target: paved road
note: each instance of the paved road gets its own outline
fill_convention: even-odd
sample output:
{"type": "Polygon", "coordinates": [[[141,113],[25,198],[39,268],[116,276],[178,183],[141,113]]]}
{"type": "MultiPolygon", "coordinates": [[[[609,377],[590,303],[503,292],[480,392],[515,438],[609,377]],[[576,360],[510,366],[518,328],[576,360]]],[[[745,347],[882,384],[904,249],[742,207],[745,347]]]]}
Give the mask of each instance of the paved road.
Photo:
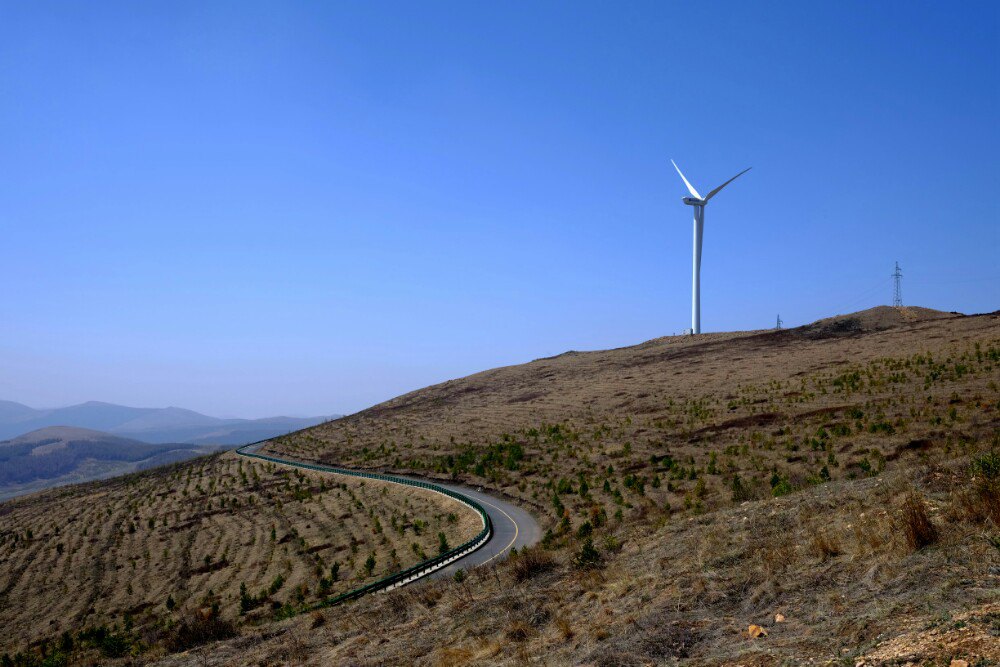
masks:
{"type": "Polygon", "coordinates": [[[493,537],[480,549],[431,575],[435,577],[451,577],[457,569],[466,569],[499,561],[514,547],[518,549],[537,543],[542,537],[541,528],[533,516],[523,509],[506,501],[465,486],[442,483],[435,480],[434,483],[467,496],[480,503],[487,511],[491,518],[494,529],[493,537]]]}
{"type": "MultiPolygon", "coordinates": [[[[518,549],[537,543],[542,537],[541,527],[532,515],[522,508],[504,500],[487,494],[475,488],[416,477],[408,477],[420,481],[430,481],[438,485],[462,494],[480,503],[487,511],[491,518],[494,530],[492,538],[478,550],[430,575],[434,577],[452,577],[455,571],[498,562],[514,547],[518,549]]],[[[262,443],[245,448],[248,452],[255,453],[262,447],[262,443]]],[[[288,465],[295,465],[295,461],[287,460],[288,465]]],[[[395,477],[408,478],[404,475],[391,475],[395,477]]]]}

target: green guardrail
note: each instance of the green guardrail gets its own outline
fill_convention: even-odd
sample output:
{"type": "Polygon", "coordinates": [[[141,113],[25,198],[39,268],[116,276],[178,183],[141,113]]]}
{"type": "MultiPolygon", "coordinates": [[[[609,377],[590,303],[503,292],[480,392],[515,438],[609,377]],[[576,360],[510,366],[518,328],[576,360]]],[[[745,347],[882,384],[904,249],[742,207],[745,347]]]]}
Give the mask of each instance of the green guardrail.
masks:
{"type": "Polygon", "coordinates": [[[236,453],[241,456],[299,468],[381,481],[430,490],[452,498],[478,511],[484,527],[477,536],[446,552],[359,588],[326,599],[303,610],[308,611],[314,609],[335,606],[364,596],[368,594],[401,586],[423,577],[475,551],[487,543],[492,536],[493,530],[491,518],[483,506],[472,498],[430,482],[426,482],[377,473],[346,469],[285,459],[278,457],[246,451],[250,447],[259,446],[266,440],[236,448],[236,453]]]}

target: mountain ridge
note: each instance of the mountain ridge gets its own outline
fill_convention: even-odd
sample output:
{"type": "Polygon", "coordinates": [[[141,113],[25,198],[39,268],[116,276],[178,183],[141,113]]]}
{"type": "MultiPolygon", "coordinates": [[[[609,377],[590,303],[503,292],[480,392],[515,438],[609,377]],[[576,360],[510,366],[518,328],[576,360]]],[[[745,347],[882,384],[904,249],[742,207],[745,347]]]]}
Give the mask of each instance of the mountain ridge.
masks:
{"type": "Polygon", "coordinates": [[[66,484],[96,480],[175,462],[218,451],[218,446],[199,446],[182,443],[147,443],[91,429],[67,426],[51,426],[35,430],[11,439],[0,441],[0,500],[66,484]]]}
{"type": "Polygon", "coordinates": [[[91,401],[62,407],[37,409],[15,401],[1,400],[0,405],[0,439],[10,439],[25,433],[52,426],[68,426],[91,429],[155,444],[172,443],[236,445],[282,434],[317,424],[334,416],[304,417],[306,418],[278,416],[255,419],[218,418],[175,406],[164,408],[146,408],[126,406],[100,401],[91,401]]]}

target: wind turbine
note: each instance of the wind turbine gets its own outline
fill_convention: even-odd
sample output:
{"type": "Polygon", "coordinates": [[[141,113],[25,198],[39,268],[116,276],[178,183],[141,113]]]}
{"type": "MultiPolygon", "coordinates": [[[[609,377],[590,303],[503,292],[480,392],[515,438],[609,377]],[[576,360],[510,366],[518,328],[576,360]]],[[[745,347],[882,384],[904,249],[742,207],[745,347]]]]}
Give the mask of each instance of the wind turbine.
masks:
{"type": "Polygon", "coordinates": [[[702,197],[686,178],[674,161],[670,160],[692,196],[682,198],[683,203],[694,208],[693,272],[692,303],[692,320],[691,333],[696,334],[701,333],[700,324],[700,272],[702,248],[702,239],[704,219],[704,208],[708,201],[717,194],[727,185],[751,169],[746,169],[709,192],[706,196],[702,197]]]}

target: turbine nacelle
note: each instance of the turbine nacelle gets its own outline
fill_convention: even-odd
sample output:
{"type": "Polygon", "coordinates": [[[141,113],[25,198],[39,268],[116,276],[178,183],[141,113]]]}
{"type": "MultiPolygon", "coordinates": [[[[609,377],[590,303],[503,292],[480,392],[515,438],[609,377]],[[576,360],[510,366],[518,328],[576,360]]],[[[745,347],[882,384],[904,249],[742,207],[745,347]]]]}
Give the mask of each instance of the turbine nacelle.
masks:
{"type": "Polygon", "coordinates": [[[703,206],[707,204],[709,200],[730,183],[740,176],[746,173],[750,168],[742,171],[711,191],[705,196],[701,195],[686,178],[674,161],[670,160],[682,179],[689,192],[692,197],[685,197],[681,200],[687,205],[696,206],[703,206]]]}

